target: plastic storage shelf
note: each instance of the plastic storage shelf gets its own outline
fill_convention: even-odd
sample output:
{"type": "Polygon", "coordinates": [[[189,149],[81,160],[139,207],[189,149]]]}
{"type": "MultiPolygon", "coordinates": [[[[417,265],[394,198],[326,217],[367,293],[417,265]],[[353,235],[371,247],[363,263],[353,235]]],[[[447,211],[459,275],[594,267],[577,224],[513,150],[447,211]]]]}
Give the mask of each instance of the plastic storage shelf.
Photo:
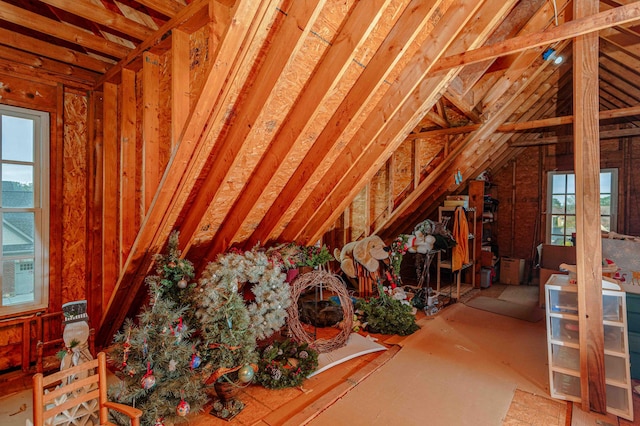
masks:
{"type": "MultiPolygon", "coordinates": [[[[553,398],[577,402],[581,401],[580,378],[579,320],[578,314],[577,285],[570,284],[568,275],[555,274],[550,277],[545,286],[550,393],[553,398]]],[[[610,282],[603,281],[603,313],[604,353],[607,411],[612,414],[633,421],[633,411],[627,319],[626,293],[610,282]]]]}

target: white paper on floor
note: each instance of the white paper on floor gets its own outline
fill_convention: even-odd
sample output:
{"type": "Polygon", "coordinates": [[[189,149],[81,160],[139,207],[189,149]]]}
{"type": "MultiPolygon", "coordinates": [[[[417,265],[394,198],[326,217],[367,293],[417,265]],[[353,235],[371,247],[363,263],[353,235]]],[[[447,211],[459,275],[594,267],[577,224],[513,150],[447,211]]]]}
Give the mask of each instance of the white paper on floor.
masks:
{"type": "Polygon", "coordinates": [[[324,371],[334,366],[347,361],[356,357],[368,354],[374,352],[386,350],[387,348],[380,344],[376,343],[376,339],[368,335],[365,337],[356,333],[351,333],[347,340],[346,345],[330,352],[318,354],[318,369],[307,377],[311,377],[324,371]]]}

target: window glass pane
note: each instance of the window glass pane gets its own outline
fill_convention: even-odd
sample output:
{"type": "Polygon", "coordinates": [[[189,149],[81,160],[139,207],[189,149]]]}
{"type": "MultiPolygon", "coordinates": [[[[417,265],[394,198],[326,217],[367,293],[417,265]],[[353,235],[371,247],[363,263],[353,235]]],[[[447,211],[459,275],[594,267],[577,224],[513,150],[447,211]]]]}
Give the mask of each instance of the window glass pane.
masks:
{"type": "Polygon", "coordinates": [[[576,212],[576,206],[575,195],[567,195],[566,202],[567,203],[566,208],[566,213],[569,214],[575,214],[576,212]]]}
{"type": "Polygon", "coordinates": [[[22,259],[20,260],[14,260],[4,261],[2,271],[3,275],[2,286],[2,306],[16,305],[35,301],[34,263],[33,259],[22,259]]]}
{"type": "Polygon", "coordinates": [[[552,213],[555,214],[561,214],[565,213],[565,196],[563,195],[553,195],[552,200],[552,213]]]}
{"type": "Polygon", "coordinates": [[[611,229],[611,217],[609,216],[601,216],[601,231],[604,231],[609,232],[611,229]]]}
{"type": "Polygon", "coordinates": [[[603,215],[607,216],[611,215],[611,196],[609,195],[601,195],[600,204],[601,215],[603,215]]]}
{"type": "Polygon", "coordinates": [[[564,245],[564,238],[563,236],[553,235],[551,237],[551,244],[554,245],[564,245]]]}
{"type": "Polygon", "coordinates": [[[567,194],[575,194],[575,175],[573,174],[568,174],[567,177],[567,194]]]}
{"type": "Polygon", "coordinates": [[[7,208],[27,208],[34,207],[33,176],[33,167],[25,165],[3,164],[2,167],[2,207],[7,208]]]}
{"type": "Polygon", "coordinates": [[[551,233],[554,235],[564,235],[564,224],[565,218],[564,216],[560,216],[554,215],[551,222],[552,224],[551,233]]]}
{"type": "Polygon", "coordinates": [[[2,160],[33,162],[34,160],[33,154],[34,138],[34,120],[4,115],[2,115],[2,160]]]}
{"type": "Polygon", "coordinates": [[[566,192],[566,180],[565,175],[558,174],[552,176],[552,193],[555,194],[562,194],[566,192]]]}
{"type": "Polygon", "coordinates": [[[576,232],[576,217],[574,216],[566,216],[565,219],[565,235],[569,236],[570,238],[571,234],[576,232]]]}
{"type": "Polygon", "coordinates": [[[34,256],[34,227],[35,222],[34,214],[29,211],[24,213],[4,213],[2,216],[2,243],[3,247],[2,256],[23,256],[27,255],[34,256]]]}
{"type": "Polygon", "coordinates": [[[603,193],[611,193],[611,181],[612,175],[609,171],[604,173],[600,173],[600,192],[603,193]]]}

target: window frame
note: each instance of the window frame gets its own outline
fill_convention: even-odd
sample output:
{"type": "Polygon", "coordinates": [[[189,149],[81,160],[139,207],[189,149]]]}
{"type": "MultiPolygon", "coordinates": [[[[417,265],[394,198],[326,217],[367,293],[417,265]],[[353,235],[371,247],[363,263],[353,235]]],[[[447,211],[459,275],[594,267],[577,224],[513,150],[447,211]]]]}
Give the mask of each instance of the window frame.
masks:
{"type": "MultiPolygon", "coordinates": [[[[0,213],[13,213],[32,212],[34,216],[34,247],[33,251],[34,301],[4,306],[2,298],[0,298],[0,318],[37,311],[45,310],[49,304],[49,229],[50,207],[50,184],[49,180],[50,160],[50,117],[48,112],[6,105],[0,105],[0,117],[7,116],[33,120],[33,137],[34,141],[33,154],[33,207],[4,207],[0,202],[0,213]]],[[[30,163],[26,162],[4,160],[2,152],[2,147],[0,144],[0,176],[4,164],[13,164],[30,163]]],[[[0,250],[0,262],[18,257],[6,256],[0,250]]],[[[2,290],[3,272],[0,272],[0,288],[2,290]]],[[[0,240],[2,240],[4,230],[2,225],[0,229],[0,240]]],[[[0,131],[2,125],[0,119],[0,131]]],[[[0,196],[2,190],[0,186],[0,196]]]]}
{"type": "MultiPolygon", "coordinates": [[[[562,175],[566,176],[573,175],[575,180],[575,173],[572,169],[568,171],[551,171],[547,172],[546,217],[546,231],[545,240],[547,244],[556,245],[552,240],[553,235],[561,236],[558,234],[552,234],[553,216],[575,217],[575,213],[571,214],[561,214],[553,212],[553,196],[561,193],[553,193],[553,180],[554,176],[562,175]]],[[[610,224],[610,231],[614,232],[617,230],[618,202],[618,168],[605,168],[600,170],[600,175],[608,172],[611,176],[611,192],[606,194],[610,194],[610,209],[609,214],[603,214],[601,208],[600,217],[608,217],[610,224]]],[[[563,234],[565,238],[565,246],[570,240],[570,235],[563,234]]],[[[575,197],[575,184],[573,193],[565,191],[563,194],[573,194],[575,197]]],[[[602,191],[599,196],[602,198],[602,191]]]]}

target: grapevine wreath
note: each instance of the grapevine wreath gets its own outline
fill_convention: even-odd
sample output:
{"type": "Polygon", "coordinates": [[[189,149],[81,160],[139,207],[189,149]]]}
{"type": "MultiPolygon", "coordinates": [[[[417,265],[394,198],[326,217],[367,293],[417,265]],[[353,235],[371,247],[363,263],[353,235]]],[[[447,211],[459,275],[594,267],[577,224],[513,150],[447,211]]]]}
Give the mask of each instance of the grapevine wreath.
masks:
{"type": "Polygon", "coordinates": [[[296,340],[301,342],[308,343],[310,347],[321,353],[326,353],[346,345],[349,336],[351,332],[353,320],[353,305],[344,283],[335,275],[325,271],[319,270],[303,274],[297,278],[293,283],[291,291],[292,295],[292,302],[288,309],[289,321],[288,319],[289,335],[296,340]],[[338,296],[343,312],[343,324],[341,332],[332,339],[318,339],[314,341],[313,337],[305,331],[299,319],[298,304],[298,300],[303,291],[317,286],[320,286],[334,293],[338,296]]]}

